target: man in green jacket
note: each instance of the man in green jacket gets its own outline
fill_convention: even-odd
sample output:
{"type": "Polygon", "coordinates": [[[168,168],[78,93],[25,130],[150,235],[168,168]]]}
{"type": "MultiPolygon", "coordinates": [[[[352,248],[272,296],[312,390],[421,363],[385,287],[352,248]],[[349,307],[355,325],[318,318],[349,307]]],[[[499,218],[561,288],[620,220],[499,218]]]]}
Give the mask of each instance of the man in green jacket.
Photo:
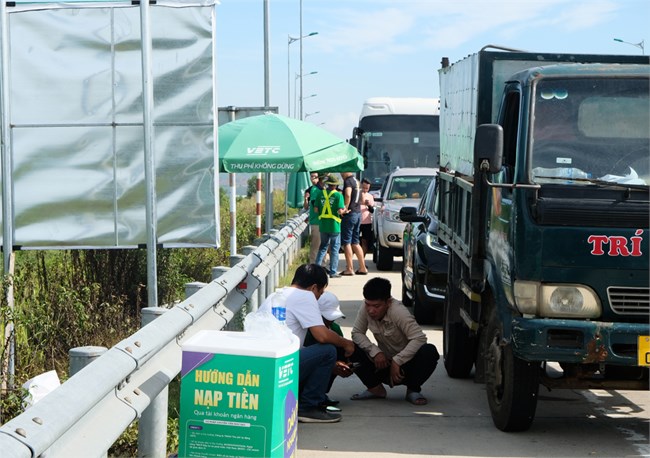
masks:
{"type": "Polygon", "coordinates": [[[341,215],[345,208],[343,195],[337,190],[337,186],[341,184],[340,180],[334,175],[330,175],[325,182],[327,188],[321,191],[315,190],[315,209],[319,215],[319,227],[321,239],[318,253],[316,257],[315,264],[321,265],[329,246],[330,252],[330,263],[329,274],[330,278],[339,278],[340,276],[337,271],[338,267],[338,255],[340,247],[341,215]]]}

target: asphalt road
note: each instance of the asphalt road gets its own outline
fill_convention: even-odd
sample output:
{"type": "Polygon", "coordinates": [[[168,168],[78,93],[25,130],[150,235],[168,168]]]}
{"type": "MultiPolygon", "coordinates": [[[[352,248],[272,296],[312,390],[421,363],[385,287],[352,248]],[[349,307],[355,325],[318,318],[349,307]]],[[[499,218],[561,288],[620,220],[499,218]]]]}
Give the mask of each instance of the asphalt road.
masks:
{"type": "MultiPolygon", "coordinates": [[[[355,376],[335,381],[330,397],[339,400],[343,416],[342,422],[331,424],[299,424],[298,439],[298,458],[369,457],[520,457],[627,457],[650,456],[649,434],[650,414],[650,397],[648,392],[593,390],[548,390],[541,386],[536,418],[530,430],[520,433],[503,433],[493,426],[483,385],[469,380],[450,379],[441,362],[423,389],[423,394],[430,400],[427,406],[414,406],[404,400],[405,387],[389,388],[386,400],[350,401],[350,396],[365,389],[355,376]]],[[[339,297],[346,318],[339,320],[346,337],[350,337],[351,327],[361,302],[363,283],[373,276],[381,276],[391,280],[394,297],[399,299],[401,294],[401,262],[396,261],[393,272],[378,272],[368,256],[367,262],[371,275],[331,279],[328,289],[339,297]]],[[[425,331],[430,342],[434,343],[442,355],[442,332],[440,327],[428,326],[425,331]]],[[[344,264],[342,258],[339,265],[341,271],[344,264]]]]}

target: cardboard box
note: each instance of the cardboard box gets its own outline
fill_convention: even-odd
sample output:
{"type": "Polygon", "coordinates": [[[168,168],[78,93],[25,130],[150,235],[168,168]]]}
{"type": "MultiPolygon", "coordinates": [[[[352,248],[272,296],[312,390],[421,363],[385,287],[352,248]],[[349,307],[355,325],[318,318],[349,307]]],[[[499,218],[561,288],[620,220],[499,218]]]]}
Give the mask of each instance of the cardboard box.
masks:
{"type": "Polygon", "coordinates": [[[299,341],[296,336],[261,337],[245,332],[211,331],[201,331],[182,345],[180,434],[179,457],[284,457],[297,456],[297,416],[299,341]]]}

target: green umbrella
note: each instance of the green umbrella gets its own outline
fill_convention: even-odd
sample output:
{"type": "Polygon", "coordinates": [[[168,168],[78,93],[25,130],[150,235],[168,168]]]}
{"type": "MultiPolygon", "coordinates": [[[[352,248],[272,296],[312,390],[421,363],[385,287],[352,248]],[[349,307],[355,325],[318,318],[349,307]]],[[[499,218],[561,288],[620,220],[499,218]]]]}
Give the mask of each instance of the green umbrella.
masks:
{"type": "Polygon", "coordinates": [[[311,185],[310,174],[307,172],[298,172],[289,174],[286,195],[286,201],[289,208],[302,208],[304,203],[304,193],[311,185]]]}
{"type": "Polygon", "coordinates": [[[219,143],[219,163],[221,172],[236,173],[278,172],[323,171],[341,172],[348,171],[355,172],[363,169],[363,159],[355,147],[318,126],[302,121],[275,114],[266,114],[248,117],[221,125],[218,129],[219,143]]]}

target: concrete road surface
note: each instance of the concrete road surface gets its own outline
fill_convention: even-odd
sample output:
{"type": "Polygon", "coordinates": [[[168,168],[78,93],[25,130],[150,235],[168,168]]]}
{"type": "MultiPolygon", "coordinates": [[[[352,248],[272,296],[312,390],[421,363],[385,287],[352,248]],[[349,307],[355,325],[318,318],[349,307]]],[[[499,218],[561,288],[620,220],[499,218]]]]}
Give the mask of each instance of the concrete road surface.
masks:
{"type": "MultiPolygon", "coordinates": [[[[649,411],[650,397],[648,392],[591,390],[548,390],[541,386],[536,418],[530,430],[522,433],[503,433],[493,426],[483,385],[469,380],[450,379],[447,375],[441,360],[433,375],[423,387],[423,394],[430,400],[427,406],[414,406],[404,400],[405,387],[389,388],[387,400],[350,401],[350,396],[365,389],[356,377],[335,380],[330,397],[341,401],[343,421],[333,424],[299,424],[298,458],[370,457],[560,457],[627,457],[650,456],[649,435],[649,411]]],[[[346,337],[350,337],[351,327],[361,302],[363,285],[370,277],[381,276],[391,280],[394,297],[401,299],[401,262],[396,260],[393,272],[378,272],[369,255],[367,259],[370,275],[331,279],[328,289],[339,297],[346,318],[339,320],[346,337]]],[[[442,356],[442,330],[436,326],[429,326],[424,329],[430,342],[434,343],[442,356]]],[[[340,270],[345,266],[341,256],[340,270]]]]}

